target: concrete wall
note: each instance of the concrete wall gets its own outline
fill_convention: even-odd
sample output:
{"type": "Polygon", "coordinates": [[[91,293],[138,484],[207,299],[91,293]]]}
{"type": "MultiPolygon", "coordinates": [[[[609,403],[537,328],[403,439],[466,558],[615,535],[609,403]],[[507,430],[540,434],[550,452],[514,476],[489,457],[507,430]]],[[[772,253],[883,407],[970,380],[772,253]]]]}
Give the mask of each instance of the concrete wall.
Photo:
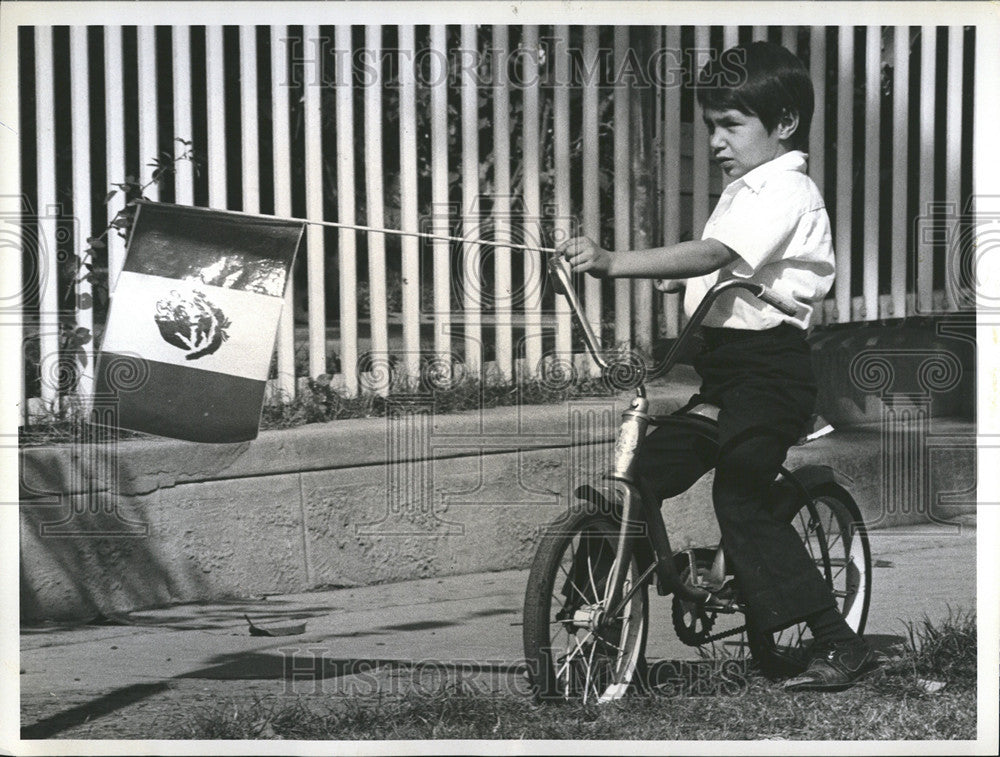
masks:
{"type": "MultiPolygon", "coordinates": [[[[24,450],[22,457],[21,546],[21,619],[88,618],[172,603],[266,594],[521,567],[529,564],[541,527],[565,511],[575,486],[606,470],[614,431],[627,398],[578,401],[566,405],[495,409],[437,417],[401,412],[394,417],[312,425],[292,430],[263,432],[255,442],[233,445],[202,445],[155,439],[104,446],[64,446],[24,450]]],[[[791,451],[789,467],[813,461],[831,464],[855,480],[854,492],[869,522],[878,527],[953,517],[974,510],[974,426],[934,418],[895,438],[894,445],[923,450],[930,490],[921,495],[917,481],[897,483],[888,499],[883,494],[882,435],[878,427],[838,432],[791,451]]],[[[710,476],[665,509],[674,548],[715,543],[718,534],[710,513],[710,476]]],[[[687,390],[654,390],[661,410],[672,407],[687,390]]]]}

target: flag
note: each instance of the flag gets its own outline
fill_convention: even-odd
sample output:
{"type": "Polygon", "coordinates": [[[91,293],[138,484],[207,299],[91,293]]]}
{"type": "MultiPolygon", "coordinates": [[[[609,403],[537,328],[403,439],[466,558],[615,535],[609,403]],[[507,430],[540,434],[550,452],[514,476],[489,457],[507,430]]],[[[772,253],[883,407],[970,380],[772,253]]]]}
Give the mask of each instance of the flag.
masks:
{"type": "Polygon", "coordinates": [[[304,229],[303,222],[143,201],[138,206],[123,270],[114,288],[96,371],[95,395],[115,406],[119,427],[190,441],[223,443],[256,439],[287,279],[304,229]]]}

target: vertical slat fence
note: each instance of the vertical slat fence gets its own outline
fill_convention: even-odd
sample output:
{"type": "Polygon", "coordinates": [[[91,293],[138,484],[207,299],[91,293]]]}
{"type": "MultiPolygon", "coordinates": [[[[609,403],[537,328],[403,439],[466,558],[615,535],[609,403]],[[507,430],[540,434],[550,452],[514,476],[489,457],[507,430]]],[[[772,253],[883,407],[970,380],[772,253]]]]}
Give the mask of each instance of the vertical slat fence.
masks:
{"type": "MultiPolygon", "coordinates": [[[[590,74],[583,83],[582,102],[582,228],[583,234],[600,245],[601,234],[599,168],[600,161],[598,133],[599,101],[598,85],[600,77],[598,62],[599,28],[595,26],[588,26],[584,29],[583,52],[583,69],[590,74]]],[[[600,341],[602,311],[601,288],[600,280],[587,276],[585,282],[586,317],[600,341]]],[[[584,362],[584,375],[591,376],[593,363],[589,359],[584,362]]]]}
{"type": "Polygon", "coordinates": [[[879,278],[880,246],[879,231],[881,216],[879,212],[880,190],[881,84],[881,26],[869,26],[866,31],[865,128],[864,165],[864,206],[867,210],[864,217],[863,316],[866,321],[879,319],[879,278]]]}
{"type": "MultiPolygon", "coordinates": [[[[335,33],[335,48],[338,52],[335,75],[336,87],[336,157],[338,212],[337,221],[342,224],[354,225],[356,216],[354,197],[355,176],[353,96],[351,26],[337,26],[335,33]]],[[[358,353],[356,233],[343,229],[338,232],[338,245],[340,320],[339,326],[340,368],[344,391],[352,396],[358,393],[358,353]]],[[[310,365],[316,370],[314,363],[318,357],[310,347],[310,365]]],[[[310,269],[309,283],[311,302],[314,277],[310,269]]],[[[310,341],[312,345],[312,318],[310,313],[310,341]]],[[[306,89],[310,88],[306,79],[306,89]]]]}
{"type": "MultiPolygon", "coordinates": [[[[415,55],[405,56],[416,49],[414,26],[399,26],[399,45],[401,56],[399,64],[400,76],[400,214],[402,231],[418,232],[417,161],[417,136],[415,55]]],[[[420,294],[421,283],[418,239],[408,235],[401,240],[403,335],[405,373],[408,381],[416,381],[420,371],[420,321],[421,317],[420,294]]]]}
{"type": "Polygon", "coordinates": [[[252,213],[260,213],[260,185],[258,111],[256,26],[241,26],[239,32],[241,127],[242,189],[242,211],[252,213]]]}
{"type": "MultiPolygon", "coordinates": [[[[510,94],[507,79],[507,63],[510,50],[508,28],[504,25],[495,25],[492,31],[492,43],[495,57],[491,60],[494,83],[492,92],[494,100],[493,116],[494,126],[494,183],[493,234],[497,240],[509,240],[512,231],[511,216],[511,180],[510,173],[511,151],[510,94]]],[[[511,248],[500,245],[493,248],[494,262],[494,302],[496,368],[502,381],[511,381],[513,377],[513,365],[512,302],[511,248]]]]}
{"type": "MultiPolygon", "coordinates": [[[[385,224],[383,179],[382,110],[382,73],[381,68],[382,26],[370,25],[365,28],[365,55],[376,76],[364,82],[365,132],[364,144],[366,201],[367,205],[367,225],[376,228],[383,228],[385,224]]],[[[369,273],[371,354],[376,362],[373,367],[385,377],[389,376],[388,358],[389,347],[388,338],[386,276],[386,242],[384,234],[372,233],[367,235],[369,273]]],[[[388,394],[391,382],[379,380],[376,389],[383,394],[388,394]]]]}
{"type": "Polygon", "coordinates": [[[206,85],[207,97],[206,112],[211,115],[207,120],[207,133],[208,139],[205,163],[208,176],[208,199],[209,207],[220,209],[227,209],[227,176],[224,62],[223,26],[207,26],[206,31],[206,85]]]}
{"type": "Polygon", "coordinates": [[[907,235],[909,228],[907,217],[908,183],[905,179],[909,169],[908,153],[909,81],[909,26],[896,26],[894,30],[893,112],[892,171],[897,180],[892,183],[892,240],[890,253],[891,301],[891,317],[905,317],[907,306],[907,260],[908,254],[907,235]]]}
{"type": "Polygon", "coordinates": [[[838,73],[836,175],[836,212],[834,224],[834,239],[836,262],[836,275],[834,290],[838,323],[851,320],[853,315],[851,289],[852,261],[852,220],[851,207],[854,194],[853,181],[853,147],[854,101],[852,96],[854,75],[854,50],[853,27],[843,27],[838,28],[838,73]]]}
{"type": "MultiPolygon", "coordinates": [[[[91,233],[90,181],[91,177],[89,99],[88,85],[89,79],[89,62],[87,28],[77,26],[70,29],[70,62],[72,71],[76,73],[71,82],[71,101],[72,139],[74,150],[72,178],[73,214],[76,221],[74,249],[79,259],[83,262],[91,233]]],[[[77,326],[93,333],[93,307],[92,286],[81,271],[77,275],[76,294],[77,326]]],[[[79,392],[84,401],[88,402],[93,392],[93,370],[94,362],[93,339],[82,345],[83,364],[80,375],[79,392]]]]}
{"type": "MultiPolygon", "coordinates": [[[[620,87],[615,89],[613,96],[614,140],[614,211],[615,251],[625,251],[631,247],[631,185],[629,151],[629,115],[630,100],[628,91],[620,87]]],[[[615,339],[617,344],[631,345],[631,283],[629,279],[616,279],[615,284],[615,339]]],[[[614,61],[616,68],[621,66],[628,53],[628,28],[616,27],[614,31],[614,61]]]]}
{"type": "MultiPolygon", "coordinates": [[[[187,152],[189,145],[193,139],[193,122],[192,115],[190,26],[173,26],[171,30],[172,38],[173,112],[174,157],[178,158],[187,152]]],[[[184,205],[194,205],[194,176],[193,165],[190,160],[177,160],[174,169],[174,193],[176,203],[184,205]]]]}
{"type": "MultiPolygon", "coordinates": [[[[949,26],[948,30],[947,87],[947,101],[945,159],[945,206],[953,219],[959,219],[964,210],[961,206],[962,93],[963,29],[959,26],[949,26]]],[[[944,253],[944,288],[948,310],[956,310],[959,300],[957,288],[959,281],[959,271],[958,248],[949,244],[944,253]]]]}
{"type": "MultiPolygon", "coordinates": [[[[919,101],[920,117],[919,131],[920,141],[919,160],[918,219],[924,218],[926,223],[918,224],[918,228],[928,229],[931,225],[926,221],[933,221],[935,144],[934,136],[938,115],[936,111],[935,68],[937,27],[924,25],[920,31],[920,97],[919,101]]],[[[928,313],[933,307],[933,246],[932,237],[925,233],[917,233],[915,242],[916,248],[916,283],[915,302],[916,312],[928,313]]]]}
{"type": "Polygon", "coordinates": [[[55,168],[56,155],[53,46],[53,27],[36,27],[35,34],[36,112],[38,240],[38,270],[40,275],[38,333],[39,345],[40,397],[45,408],[56,408],[59,401],[59,387],[58,383],[60,354],[59,347],[58,319],[59,301],[57,231],[57,194],[55,168]]]}
{"type": "MultiPolygon", "coordinates": [[[[122,30],[121,26],[105,26],[104,31],[104,79],[105,91],[106,175],[109,184],[119,184],[125,181],[125,159],[124,118],[121,105],[124,99],[123,85],[121,73],[123,69],[122,30]]],[[[117,278],[123,267],[125,255],[125,243],[116,229],[112,229],[107,236],[108,274],[109,290],[113,293],[117,278]]],[[[123,192],[118,191],[107,202],[107,219],[109,224],[125,206],[126,199],[123,192]]],[[[42,145],[38,144],[38,153],[42,153],[42,145]]],[[[175,93],[177,97],[182,96],[182,92],[175,93]]]]}
{"type": "MultiPolygon", "coordinates": [[[[668,84],[663,95],[664,110],[663,149],[664,244],[672,244],[680,241],[681,229],[682,146],[681,93],[682,74],[681,36],[679,27],[672,26],[665,29],[665,48],[668,52],[668,84]]],[[[680,297],[677,292],[663,294],[663,302],[665,336],[670,337],[678,336],[680,325],[680,297]]]]}
{"type": "MultiPolygon", "coordinates": [[[[289,114],[289,84],[291,80],[287,53],[286,40],[290,37],[286,26],[275,26],[270,28],[270,86],[272,141],[272,168],[275,215],[285,217],[292,216],[291,141],[289,114]]],[[[285,300],[279,324],[278,343],[277,388],[282,399],[294,398],[296,389],[294,316],[295,312],[295,286],[294,275],[290,275],[286,285],[285,300]]]]}
{"type": "MultiPolygon", "coordinates": [[[[553,96],[553,129],[555,218],[554,231],[556,240],[567,240],[572,232],[570,219],[573,214],[570,198],[570,181],[569,94],[568,87],[556,87],[553,96]]],[[[557,297],[555,303],[556,337],[555,347],[557,359],[572,361],[570,312],[565,298],[557,297]]],[[[569,26],[559,25],[554,28],[554,38],[563,42],[557,45],[554,63],[556,81],[569,81],[569,26]]]]}
{"type": "Polygon", "coordinates": [[[430,37],[431,134],[432,232],[437,238],[433,242],[433,265],[434,339],[435,351],[441,361],[451,361],[451,314],[450,295],[451,291],[450,244],[442,238],[450,233],[450,210],[448,184],[449,159],[448,150],[448,88],[446,26],[431,26],[430,37]]]}
{"type": "MultiPolygon", "coordinates": [[[[443,239],[387,241],[386,234],[344,228],[332,233],[310,223],[306,236],[305,283],[307,367],[298,371],[312,377],[328,372],[327,352],[340,356],[339,385],[348,394],[358,393],[358,248],[364,242],[372,356],[400,361],[405,376],[419,375],[422,318],[433,327],[433,350],[452,361],[452,322],[463,324],[462,358],[475,376],[492,350],[498,377],[535,376],[554,323],[554,352],[564,360],[572,348],[570,319],[563,298],[554,298],[555,321],[542,321],[544,262],[540,252],[478,243],[511,238],[516,218],[526,243],[544,246],[578,232],[599,240],[607,223],[614,226],[613,248],[677,242],[685,231],[699,238],[720,185],[699,107],[682,114],[683,90],[678,81],[655,93],[659,231],[635,227],[635,144],[639,101],[627,86],[603,87],[600,68],[607,61],[617,70],[641,47],[629,35],[651,34],[667,49],[663,73],[696,75],[711,44],[777,38],[806,59],[817,96],[809,143],[809,173],[825,193],[833,222],[838,282],[813,322],[864,322],[957,309],[965,300],[949,239],[923,230],[953,223],[966,206],[971,167],[962,164],[969,117],[967,28],[866,27],[863,79],[856,80],[855,27],[693,27],[691,38],[678,27],[612,29],[613,49],[602,50],[603,28],[555,26],[541,38],[538,26],[490,28],[490,61],[478,27],[366,26],[364,50],[355,51],[350,26],[334,26],[331,57],[325,27],[303,27],[303,60],[289,64],[290,28],[205,26],[204,49],[193,49],[192,27],[104,27],[101,36],[82,26],[68,29],[69,82],[58,82],[52,27],[34,29],[34,123],[26,149],[33,152],[40,252],[39,349],[45,363],[37,393],[44,406],[57,407],[59,395],[59,333],[58,312],[74,299],[60,300],[57,246],[84,253],[94,217],[111,220],[124,206],[124,192],[106,198],[91,187],[93,169],[101,166],[108,184],[122,183],[138,160],[137,180],[147,184],[169,133],[174,139],[173,201],[260,213],[264,188],[273,187],[273,213],[324,222],[324,197],[336,191],[336,222],[352,227],[359,216],[355,160],[362,157],[366,225],[379,228],[395,217],[386,204],[398,153],[399,228],[445,237],[460,223],[464,250],[443,239]],[[72,240],[59,238],[59,203],[69,196],[77,222],[72,240]],[[92,83],[103,76],[103,131],[90,122],[92,83]],[[402,344],[390,339],[394,322],[387,309],[401,280],[402,344]],[[357,52],[376,74],[359,95],[350,64],[357,52]],[[399,144],[387,144],[391,92],[398,106],[399,144]],[[206,185],[195,177],[187,142],[205,159],[206,185]],[[335,328],[326,328],[326,298],[340,304],[335,328]],[[364,133],[355,141],[355,101],[363,104],[364,133]],[[381,62],[389,52],[398,80],[388,83],[381,62]],[[227,86],[230,106],[239,101],[238,123],[227,123],[227,86]],[[302,102],[289,99],[297,76],[302,76],[302,102]],[[854,143],[855,119],[864,118],[864,136],[854,143]],[[71,153],[68,172],[55,162],[59,153],[71,153]],[[383,37],[398,40],[398,52],[383,49],[383,37]],[[483,289],[490,276],[482,262],[492,260],[492,292],[483,289]],[[603,187],[601,171],[612,171],[612,188],[603,187]],[[483,193],[492,158],[491,197],[483,193]],[[337,239],[337,256],[324,247],[327,239],[337,239]],[[258,120],[270,102],[268,130],[258,120]],[[547,75],[569,86],[542,86],[547,75]],[[126,60],[134,60],[136,71],[122,75],[126,60]],[[125,123],[126,102],[137,119],[125,123]],[[864,92],[855,113],[853,91],[864,92]],[[335,64],[335,92],[327,87],[335,64]]],[[[642,287],[619,279],[612,286],[615,342],[627,345],[677,333],[683,321],[678,294],[657,297],[660,332],[646,333],[650,305],[642,287]]],[[[277,387],[285,398],[296,393],[295,285],[290,281],[278,339],[277,387]]],[[[599,333],[604,310],[601,281],[580,277],[587,317],[599,333]]],[[[76,326],[100,333],[87,281],[75,287],[76,326]]],[[[107,277],[111,290],[124,261],[124,244],[113,230],[107,237],[107,277]]],[[[170,186],[152,183],[144,194],[159,200],[170,186]]],[[[80,392],[88,394],[90,377],[85,369],[80,392]]],[[[99,342],[84,347],[88,365],[99,342]]]]}
{"type": "Polygon", "coordinates": [[[464,315],[464,360],[466,369],[474,375],[479,375],[483,359],[481,297],[483,286],[481,263],[482,252],[480,246],[472,241],[478,236],[480,228],[479,135],[477,71],[478,55],[477,32],[475,25],[462,25],[461,30],[460,54],[463,58],[461,90],[462,210],[464,240],[461,255],[461,286],[464,315]]]}
{"type": "MultiPolygon", "coordinates": [[[[153,180],[154,164],[159,152],[158,147],[159,122],[157,111],[156,31],[154,26],[140,26],[137,30],[138,96],[139,134],[138,177],[141,184],[147,185],[144,191],[145,196],[151,200],[156,201],[160,198],[159,183],[153,180]]],[[[218,113],[222,113],[221,107],[218,113]]]]}
{"type": "MultiPolygon", "coordinates": [[[[319,60],[323,49],[318,25],[306,25],[303,31],[303,47],[306,52],[306,62],[302,70],[304,93],[305,191],[305,212],[308,220],[323,221],[323,187],[324,179],[322,147],[322,81],[316,79],[322,76],[322,65],[312,65],[312,61],[319,60]]],[[[325,233],[321,226],[310,224],[306,230],[308,312],[308,360],[310,377],[316,377],[326,373],[325,275],[325,233]]],[[[348,194],[344,201],[354,206],[354,180],[341,182],[337,189],[348,194]]],[[[342,356],[342,372],[346,375],[356,375],[357,361],[347,362],[346,356],[342,356]]],[[[347,153],[353,161],[353,143],[347,153]]],[[[351,86],[338,88],[338,95],[342,89],[351,92],[351,86]]],[[[337,27],[346,29],[349,43],[350,27],[337,27]]],[[[353,233],[346,232],[342,235],[353,237],[353,233]]]]}
{"type": "MultiPolygon", "coordinates": [[[[525,209],[524,232],[529,244],[542,245],[540,178],[540,42],[538,26],[524,27],[522,39],[521,72],[523,83],[523,124],[522,129],[523,163],[522,195],[525,209]]],[[[525,377],[533,375],[541,364],[542,354],[541,330],[542,316],[542,260],[540,252],[525,251],[523,257],[524,303],[524,323],[525,377]]]]}

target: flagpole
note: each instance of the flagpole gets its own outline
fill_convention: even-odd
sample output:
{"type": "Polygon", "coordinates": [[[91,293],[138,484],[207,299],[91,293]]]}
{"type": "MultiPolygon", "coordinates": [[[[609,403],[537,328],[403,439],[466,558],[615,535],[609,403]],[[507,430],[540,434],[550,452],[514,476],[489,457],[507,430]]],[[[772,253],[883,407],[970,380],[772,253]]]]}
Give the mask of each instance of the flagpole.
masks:
{"type": "MultiPolygon", "coordinates": [[[[516,250],[556,253],[555,248],[521,244],[504,240],[493,241],[414,231],[409,231],[327,221],[319,221],[305,218],[287,217],[230,210],[220,210],[197,206],[174,206],[198,212],[207,212],[249,218],[277,220],[316,225],[330,228],[347,229],[402,236],[408,236],[434,240],[442,240],[460,243],[471,243],[503,247],[516,250]]],[[[141,200],[138,204],[172,205],[173,204],[141,200]]]]}

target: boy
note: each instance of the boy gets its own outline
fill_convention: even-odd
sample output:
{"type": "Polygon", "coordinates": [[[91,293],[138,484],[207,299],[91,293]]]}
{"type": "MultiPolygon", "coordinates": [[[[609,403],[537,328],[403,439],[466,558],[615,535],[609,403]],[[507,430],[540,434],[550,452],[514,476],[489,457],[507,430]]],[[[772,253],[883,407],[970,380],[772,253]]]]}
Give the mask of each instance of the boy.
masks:
{"type": "Polygon", "coordinates": [[[720,406],[718,448],[659,428],[650,433],[638,464],[639,486],[648,501],[660,502],[685,490],[713,466],[716,470],[713,499],[725,549],[748,605],[748,622],[764,634],[805,620],[816,640],[807,670],[784,684],[787,690],[836,690],[849,686],[875,666],[873,651],[844,621],[825,582],[791,525],[773,515],[767,495],[790,446],[796,441],[811,416],[816,394],[805,333],[814,302],[821,301],[833,284],[834,264],[829,221],[819,190],[807,175],[805,152],[814,104],[813,88],[804,64],[784,47],[762,41],[724,52],[722,60],[745,60],[745,77],[734,87],[711,61],[700,73],[696,93],[709,133],[711,154],[730,180],[700,239],[655,249],[608,253],[583,236],[566,241],[560,249],[575,271],[599,277],[659,278],[658,288],[666,288],[665,279],[687,279],[684,306],[690,316],[713,283],[734,277],[752,278],[799,302],[799,313],[790,318],[741,290],[729,290],[718,299],[704,321],[704,349],[693,363],[703,382],[696,400],[720,406]]]}

